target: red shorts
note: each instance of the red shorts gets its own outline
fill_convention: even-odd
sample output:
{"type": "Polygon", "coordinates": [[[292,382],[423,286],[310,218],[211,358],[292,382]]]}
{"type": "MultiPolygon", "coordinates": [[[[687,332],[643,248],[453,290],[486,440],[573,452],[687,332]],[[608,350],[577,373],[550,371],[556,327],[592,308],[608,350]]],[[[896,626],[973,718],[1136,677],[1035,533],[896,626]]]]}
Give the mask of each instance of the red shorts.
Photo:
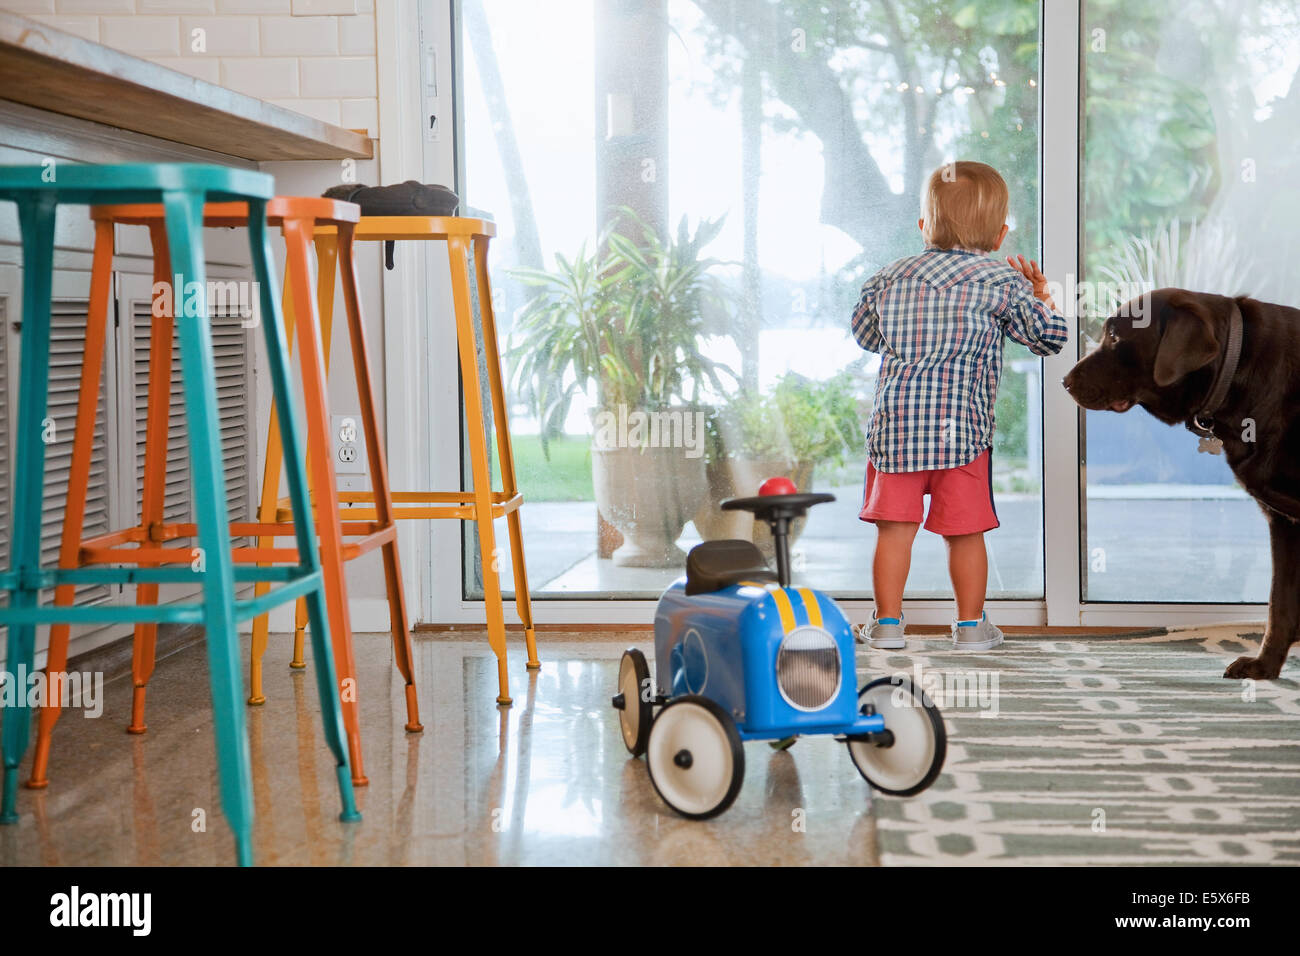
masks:
{"type": "Polygon", "coordinates": [[[878,520],[920,523],[925,516],[925,529],[940,535],[950,536],[980,533],[1000,527],[992,498],[991,476],[991,449],[987,449],[969,463],[959,467],[914,472],[880,473],[868,460],[861,520],[874,522],[878,520]],[[923,497],[928,494],[930,498],[928,515],[924,514],[923,497]]]}

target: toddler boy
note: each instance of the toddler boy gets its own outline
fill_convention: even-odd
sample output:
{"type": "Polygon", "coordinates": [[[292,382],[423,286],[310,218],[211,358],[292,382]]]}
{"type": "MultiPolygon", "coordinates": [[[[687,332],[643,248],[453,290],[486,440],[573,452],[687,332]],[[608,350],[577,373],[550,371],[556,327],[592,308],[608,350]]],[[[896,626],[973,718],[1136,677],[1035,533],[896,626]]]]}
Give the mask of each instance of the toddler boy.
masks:
{"type": "Polygon", "coordinates": [[[862,347],[882,357],[868,436],[868,460],[861,518],[878,526],[873,571],[875,610],[866,641],[872,648],[904,648],[902,597],[910,565],[912,544],[923,517],[923,496],[931,496],[925,528],[944,537],[958,614],[951,628],[955,648],[984,651],[1000,644],[1004,637],[983,612],[988,566],[983,533],[999,526],[991,489],[991,458],[995,404],[1006,336],[1040,355],[1056,354],[1067,341],[1067,326],[1048,293],[1047,281],[1035,261],[1008,257],[1005,264],[991,257],[1007,236],[1008,189],[1002,177],[989,165],[963,160],[940,167],[929,178],[922,199],[919,225],[926,249],[890,264],[867,281],[852,319],[853,336],[862,347]]]}

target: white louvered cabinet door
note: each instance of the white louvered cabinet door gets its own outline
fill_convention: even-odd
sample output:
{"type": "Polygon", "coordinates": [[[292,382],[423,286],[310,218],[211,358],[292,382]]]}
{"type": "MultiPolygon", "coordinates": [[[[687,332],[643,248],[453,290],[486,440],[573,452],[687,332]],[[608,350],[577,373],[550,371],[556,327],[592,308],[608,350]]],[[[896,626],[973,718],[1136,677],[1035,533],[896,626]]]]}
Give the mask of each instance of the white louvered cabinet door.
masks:
{"type": "MultiPolygon", "coordinates": [[[[44,495],[41,517],[41,566],[58,566],[74,437],[88,305],[89,273],[56,269],[52,284],[51,337],[46,419],[51,440],[45,446],[44,495]]],[[[0,266],[0,479],[0,560],[6,568],[9,562],[13,512],[12,494],[14,469],[18,464],[13,443],[18,409],[18,367],[21,348],[21,273],[15,266],[0,266]]],[[[109,443],[113,415],[106,402],[111,380],[106,373],[101,379],[86,503],[83,538],[109,531],[111,490],[109,443]]],[[[76,604],[100,603],[112,599],[112,588],[102,585],[88,585],[77,588],[76,604]]]]}
{"type": "MultiPolygon", "coordinates": [[[[253,453],[254,411],[252,330],[243,328],[239,314],[215,314],[211,320],[218,410],[230,521],[248,521],[254,513],[253,501],[255,457],[253,453]]],[[[132,524],[139,521],[143,489],[147,437],[151,331],[153,319],[149,280],[141,276],[123,276],[121,283],[121,328],[123,365],[129,369],[126,400],[128,409],[131,482],[130,497],[132,524]]],[[[178,333],[173,339],[168,424],[168,442],[163,517],[165,523],[194,523],[189,452],[189,431],[182,386],[182,350],[178,333]]],[[[164,599],[194,594],[196,588],[177,588],[164,591],[164,599]]],[[[166,546],[187,549],[193,548],[197,542],[186,539],[171,542],[166,546]]]]}
{"type": "MultiPolygon", "coordinates": [[[[51,313],[51,345],[47,415],[54,425],[56,440],[46,446],[45,473],[45,503],[42,515],[42,566],[51,567],[58,565],[70,474],[86,333],[89,275],[72,274],[67,285],[82,292],[79,298],[54,296],[51,313]]],[[[108,395],[110,382],[107,367],[101,367],[101,372],[82,536],[82,540],[110,531],[110,507],[111,493],[108,395]]],[[[110,598],[111,588],[104,585],[87,585],[77,588],[76,604],[99,603],[110,598]]]]}

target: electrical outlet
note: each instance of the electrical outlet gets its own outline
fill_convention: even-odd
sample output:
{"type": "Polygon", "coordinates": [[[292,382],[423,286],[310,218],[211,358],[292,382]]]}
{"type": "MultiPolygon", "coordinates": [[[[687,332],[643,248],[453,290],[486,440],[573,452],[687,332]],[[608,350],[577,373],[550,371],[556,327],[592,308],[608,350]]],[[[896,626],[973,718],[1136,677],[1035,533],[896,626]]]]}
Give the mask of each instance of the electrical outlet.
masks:
{"type": "Polygon", "coordinates": [[[335,470],[337,475],[364,475],[367,469],[367,460],[364,439],[364,433],[360,426],[358,415],[332,415],[333,434],[332,439],[335,457],[335,470]]]}

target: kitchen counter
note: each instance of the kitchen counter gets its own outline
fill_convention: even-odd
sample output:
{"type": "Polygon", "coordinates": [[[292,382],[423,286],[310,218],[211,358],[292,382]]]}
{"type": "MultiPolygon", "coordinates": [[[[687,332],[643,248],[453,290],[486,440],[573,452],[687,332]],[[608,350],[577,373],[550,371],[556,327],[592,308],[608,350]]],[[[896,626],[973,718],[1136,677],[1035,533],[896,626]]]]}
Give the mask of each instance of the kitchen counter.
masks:
{"type": "Polygon", "coordinates": [[[0,99],[250,161],[372,159],[372,144],[367,136],[279,107],[58,30],[14,14],[0,11],[0,99]]]}

